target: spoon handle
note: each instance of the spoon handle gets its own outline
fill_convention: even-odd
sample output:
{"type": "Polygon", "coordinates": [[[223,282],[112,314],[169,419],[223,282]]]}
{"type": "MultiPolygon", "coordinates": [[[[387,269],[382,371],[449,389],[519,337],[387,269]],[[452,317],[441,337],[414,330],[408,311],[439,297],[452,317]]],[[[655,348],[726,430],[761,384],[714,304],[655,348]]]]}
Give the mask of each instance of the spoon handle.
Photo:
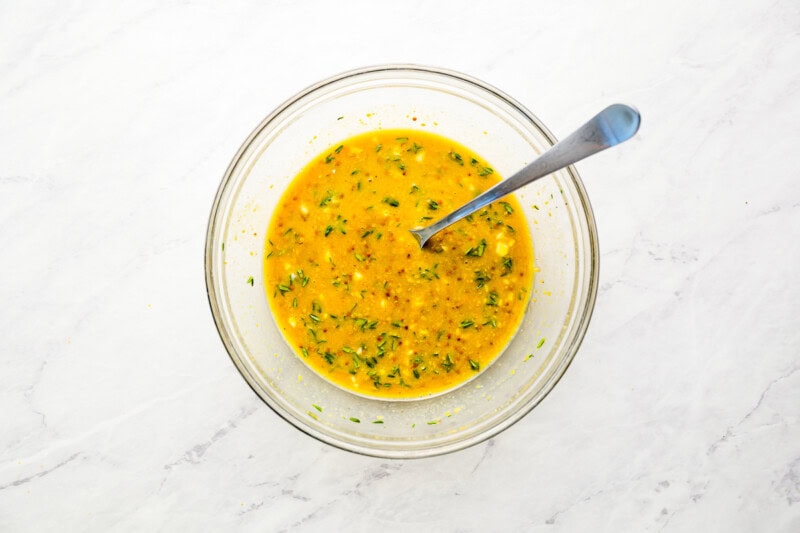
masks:
{"type": "Polygon", "coordinates": [[[535,160],[509,178],[502,181],[448,215],[427,227],[410,231],[422,247],[432,235],[457,221],[521,187],[599,152],[628,140],[637,132],[640,124],[640,115],[636,109],[622,104],[613,104],[602,111],[570,135],[556,144],[535,160]]]}

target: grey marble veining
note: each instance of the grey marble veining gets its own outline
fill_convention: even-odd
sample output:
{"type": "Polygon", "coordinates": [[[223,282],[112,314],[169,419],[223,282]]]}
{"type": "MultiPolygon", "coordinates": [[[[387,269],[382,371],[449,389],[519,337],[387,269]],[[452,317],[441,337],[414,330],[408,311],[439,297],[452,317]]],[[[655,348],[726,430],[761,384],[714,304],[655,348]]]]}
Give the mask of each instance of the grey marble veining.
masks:
{"type": "Polygon", "coordinates": [[[0,321],[0,531],[217,530],[292,531],[800,531],[800,246],[800,69],[800,5],[792,1],[634,3],[594,2],[238,2],[215,5],[186,2],[48,2],[3,6],[0,29],[0,321]],[[578,164],[597,215],[601,248],[601,287],[592,323],[579,355],[552,394],[520,423],[486,443],[455,454],[417,461],[392,461],[356,456],[319,443],[292,428],[261,403],[236,372],[216,334],[206,300],[202,257],[207,217],[220,177],[245,136],[276,105],[316,80],[350,68],[386,62],[415,62],[460,70],[500,87],[536,113],[557,136],[563,136],[604,105],[620,100],[638,106],[644,118],[638,137],[616,150],[578,164]]]}

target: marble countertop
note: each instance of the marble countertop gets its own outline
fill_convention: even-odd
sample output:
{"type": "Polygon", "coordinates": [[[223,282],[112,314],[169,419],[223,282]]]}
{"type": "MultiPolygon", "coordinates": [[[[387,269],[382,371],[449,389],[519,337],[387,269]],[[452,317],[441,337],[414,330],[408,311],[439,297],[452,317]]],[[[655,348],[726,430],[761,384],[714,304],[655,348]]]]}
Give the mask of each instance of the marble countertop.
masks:
{"type": "Polygon", "coordinates": [[[677,2],[517,2],[223,2],[38,2],[4,6],[0,22],[0,298],[0,531],[252,530],[531,531],[800,531],[800,179],[800,8],[796,1],[677,2]],[[344,452],[306,437],[267,408],[239,376],[218,338],[206,298],[202,257],[207,218],[221,175],[246,135],[278,104],[316,80],[356,67],[389,62],[419,63],[459,70],[501,88],[534,112],[560,137],[606,105],[618,100],[636,105],[644,117],[639,136],[622,147],[579,164],[601,232],[601,285],[593,320],[578,357],[554,391],[521,422],[487,442],[454,454],[416,461],[381,460],[344,452]]]}

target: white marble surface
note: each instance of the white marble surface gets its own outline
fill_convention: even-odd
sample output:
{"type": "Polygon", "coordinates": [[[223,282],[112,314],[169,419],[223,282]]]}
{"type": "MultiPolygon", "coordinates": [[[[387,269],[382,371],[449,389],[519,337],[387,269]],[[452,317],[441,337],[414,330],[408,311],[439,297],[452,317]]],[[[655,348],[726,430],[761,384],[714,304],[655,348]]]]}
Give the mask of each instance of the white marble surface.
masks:
{"type": "Polygon", "coordinates": [[[800,5],[794,0],[631,2],[516,2],[101,2],[0,2],[0,414],[0,531],[252,530],[257,531],[800,531],[800,179],[800,5]],[[273,414],[238,376],[215,332],[204,289],[203,248],[207,217],[220,177],[245,136],[278,103],[320,78],[351,68],[385,62],[415,62],[460,70],[498,86],[531,108],[561,137],[604,105],[618,100],[638,105],[644,126],[633,142],[578,166],[592,198],[601,236],[601,286],[596,311],[582,350],[554,392],[519,424],[488,442],[452,455],[417,461],[387,461],[343,452],[308,438],[273,414]]]}

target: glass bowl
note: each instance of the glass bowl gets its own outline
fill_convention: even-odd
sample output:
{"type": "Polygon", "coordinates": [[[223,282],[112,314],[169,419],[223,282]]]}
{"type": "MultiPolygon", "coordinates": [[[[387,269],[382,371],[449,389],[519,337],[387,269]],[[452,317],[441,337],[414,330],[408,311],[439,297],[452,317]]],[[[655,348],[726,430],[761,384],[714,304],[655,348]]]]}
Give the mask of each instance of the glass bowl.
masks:
{"type": "Polygon", "coordinates": [[[287,185],[313,157],[342,140],[370,130],[401,128],[424,130],[451,138],[479,154],[502,176],[510,176],[552,145],[556,140],[535,116],[506,94],[478,80],[456,72],[413,65],[387,65],[347,72],[323,81],[297,94],[265,118],[239,149],[224,176],[216,196],[208,224],[205,257],[207,292],[219,334],[232,360],[252,389],[279,415],[305,433],[334,446],[362,454],[391,458],[417,458],[452,452],[488,439],[515,423],[538,404],[558,382],[575,355],[587,328],[596,297],[599,270],[597,232],[589,201],[577,172],[571,166],[517,191],[534,243],[536,271],[528,310],[515,337],[497,360],[468,384],[436,397],[410,401],[393,401],[366,398],[346,392],[312,372],[289,347],[272,318],[262,281],[265,235],[271,216],[287,185]]]}

